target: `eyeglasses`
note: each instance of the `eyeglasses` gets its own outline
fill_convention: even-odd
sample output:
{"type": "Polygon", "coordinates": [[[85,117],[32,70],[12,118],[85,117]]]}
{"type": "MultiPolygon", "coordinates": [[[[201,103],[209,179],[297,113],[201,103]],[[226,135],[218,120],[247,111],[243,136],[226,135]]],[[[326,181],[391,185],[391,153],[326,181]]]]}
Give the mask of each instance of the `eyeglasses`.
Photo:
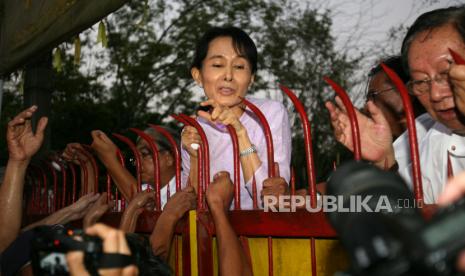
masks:
{"type": "Polygon", "coordinates": [[[371,101],[374,103],[376,102],[376,97],[383,93],[387,92],[392,91],[396,88],[393,87],[391,87],[386,89],[378,91],[376,90],[371,90],[367,92],[366,98],[366,102],[371,101]]]}
{"type": "MultiPolygon", "coordinates": [[[[140,150],[140,155],[141,159],[145,160],[146,159],[152,159],[152,152],[147,150],[142,150],[141,152],[140,150]]],[[[136,165],[136,159],[135,157],[131,157],[130,159],[129,157],[129,162],[131,165],[135,167],[136,165]]],[[[162,150],[158,150],[158,154],[168,151],[164,149],[160,149],[162,150]]]]}
{"type": "Polygon", "coordinates": [[[440,71],[438,70],[440,73],[431,79],[426,78],[422,80],[413,80],[413,79],[407,83],[409,89],[409,93],[412,95],[416,96],[420,96],[426,93],[430,93],[431,91],[433,81],[434,82],[439,86],[444,87],[448,87],[450,86],[449,77],[449,72],[452,61],[450,60],[446,60],[447,62],[447,68],[444,70],[440,71]]]}
{"type": "Polygon", "coordinates": [[[417,80],[413,80],[408,82],[409,90],[410,95],[419,96],[426,93],[430,93],[433,81],[439,86],[445,87],[450,85],[449,80],[449,72],[445,72],[436,76],[432,79],[417,80]]]}

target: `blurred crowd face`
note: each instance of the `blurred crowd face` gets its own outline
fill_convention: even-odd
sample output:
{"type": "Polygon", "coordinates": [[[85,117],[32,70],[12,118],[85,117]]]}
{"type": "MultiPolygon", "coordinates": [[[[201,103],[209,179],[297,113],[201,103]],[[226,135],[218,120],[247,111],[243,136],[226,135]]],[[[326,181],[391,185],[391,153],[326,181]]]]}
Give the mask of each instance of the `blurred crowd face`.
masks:
{"type": "Polygon", "coordinates": [[[392,84],[386,74],[382,70],[372,77],[368,85],[367,100],[371,100],[374,104],[378,106],[387,120],[389,124],[392,134],[395,138],[401,135],[406,130],[406,122],[402,100],[399,93],[392,84]]]}
{"type": "MultiPolygon", "coordinates": [[[[137,145],[138,150],[141,158],[141,179],[143,183],[154,184],[154,163],[151,149],[147,142],[142,138],[137,145]]],[[[159,156],[160,178],[163,179],[171,179],[173,175],[165,175],[168,174],[172,174],[172,170],[168,169],[172,165],[171,154],[168,150],[162,150],[161,151],[159,147],[158,158],[159,156]]],[[[166,184],[165,182],[160,184],[166,184]]]]}
{"type": "Polygon", "coordinates": [[[413,40],[409,49],[408,56],[408,61],[411,80],[410,90],[416,95],[418,99],[432,117],[446,126],[453,131],[460,134],[465,134],[465,126],[459,121],[456,107],[454,101],[452,89],[448,80],[448,73],[452,60],[448,48],[454,49],[461,55],[465,56],[465,45],[459,34],[451,24],[443,26],[432,30],[419,33],[413,40]],[[426,88],[421,91],[417,88],[421,85],[426,88]]]}
{"type": "Polygon", "coordinates": [[[214,100],[221,105],[231,107],[237,107],[241,100],[239,97],[245,97],[249,86],[253,80],[252,70],[250,64],[246,58],[238,54],[234,49],[231,37],[218,37],[210,42],[207,55],[205,58],[201,69],[193,68],[193,78],[202,86],[207,97],[214,100]]]}

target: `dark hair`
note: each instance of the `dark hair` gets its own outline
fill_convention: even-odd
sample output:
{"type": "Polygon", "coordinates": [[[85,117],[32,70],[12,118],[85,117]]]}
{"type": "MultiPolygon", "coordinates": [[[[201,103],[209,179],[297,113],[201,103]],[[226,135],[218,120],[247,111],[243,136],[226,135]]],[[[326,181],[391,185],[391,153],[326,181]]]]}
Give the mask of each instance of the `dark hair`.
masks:
{"type": "Polygon", "coordinates": [[[250,64],[252,70],[252,74],[255,74],[257,70],[257,56],[258,58],[257,49],[255,44],[248,34],[241,29],[230,26],[225,27],[214,27],[208,30],[200,39],[197,44],[195,53],[191,68],[196,68],[201,69],[203,61],[207,55],[209,47],[209,43],[213,40],[219,37],[231,37],[234,49],[237,53],[247,59],[250,64]]]}
{"type": "Polygon", "coordinates": [[[411,43],[416,36],[418,34],[425,31],[430,31],[436,28],[442,27],[447,24],[452,24],[455,28],[461,37],[464,43],[465,41],[465,5],[439,9],[437,9],[420,15],[409,29],[402,43],[401,54],[402,58],[402,62],[406,72],[409,72],[408,59],[408,53],[411,43]]]}
{"type": "Polygon", "coordinates": [[[154,255],[149,242],[146,236],[133,233],[126,233],[125,236],[133,258],[141,276],[158,275],[172,275],[172,272],[170,268],[167,263],[160,259],[160,257],[154,255]]]}
{"type": "Polygon", "coordinates": [[[370,79],[375,75],[380,72],[384,72],[381,66],[381,63],[383,63],[390,68],[394,70],[396,74],[400,77],[403,82],[406,83],[409,81],[409,76],[407,72],[404,69],[402,65],[402,60],[401,56],[392,56],[380,60],[375,67],[372,68],[369,73],[368,76],[370,79]]]}
{"type": "MultiPolygon", "coordinates": [[[[159,151],[167,151],[172,152],[171,144],[170,143],[166,137],[157,131],[156,131],[152,128],[148,128],[144,130],[145,133],[152,137],[156,144],[159,151]]],[[[167,127],[163,127],[172,137],[175,141],[178,146],[180,143],[180,137],[179,132],[167,127]]],[[[138,137],[136,141],[137,145],[141,140],[142,142],[142,137],[138,137]]]]}

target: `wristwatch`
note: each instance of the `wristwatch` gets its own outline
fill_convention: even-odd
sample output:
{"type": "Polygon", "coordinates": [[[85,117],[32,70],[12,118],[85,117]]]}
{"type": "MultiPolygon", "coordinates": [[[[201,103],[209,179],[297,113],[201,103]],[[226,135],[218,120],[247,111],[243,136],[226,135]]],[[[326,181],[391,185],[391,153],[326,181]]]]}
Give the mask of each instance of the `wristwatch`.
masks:
{"type": "Polygon", "coordinates": [[[243,157],[249,155],[253,153],[257,153],[257,151],[255,145],[252,144],[251,146],[247,148],[240,152],[240,157],[243,157]]]}

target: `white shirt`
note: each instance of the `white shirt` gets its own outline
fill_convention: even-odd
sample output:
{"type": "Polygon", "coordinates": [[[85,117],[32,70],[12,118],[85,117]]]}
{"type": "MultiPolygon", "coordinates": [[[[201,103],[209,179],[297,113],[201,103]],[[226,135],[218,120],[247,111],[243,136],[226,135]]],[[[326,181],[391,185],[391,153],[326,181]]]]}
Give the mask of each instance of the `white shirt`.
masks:
{"type": "MultiPolygon", "coordinates": [[[[168,200],[167,197],[168,188],[169,186],[170,196],[171,198],[176,192],[176,184],[175,177],[173,177],[169,182],[169,183],[160,189],[160,198],[162,211],[168,200]]],[[[141,190],[144,191],[150,188],[151,190],[155,190],[154,189],[153,185],[145,183],[144,182],[141,186],[141,190]]]]}
{"type": "MultiPolygon", "coordinates": [[[[444,125],[430,118],[425,120],[426,124],[426,128],[417,130],[418,136],[420,159],[424,202],[428,204],[432,204],[436,202],[439,196],[443,191],[448,179],[448,172],[447,168],[448,154],[450,155],[451,163],[454,175],[465,170],[465,137],[453,133],[444,125]],[[435,123],[428,129],[431,122],[435,123]]],[[[412,188],[412,168],[408,148],[404,143],[409,141],[404,137],[399,140],[405,133],[396,140],[394,144],[396,159],[399,164],[399,174],[403,176],[410,188],[412,188]]]]}

